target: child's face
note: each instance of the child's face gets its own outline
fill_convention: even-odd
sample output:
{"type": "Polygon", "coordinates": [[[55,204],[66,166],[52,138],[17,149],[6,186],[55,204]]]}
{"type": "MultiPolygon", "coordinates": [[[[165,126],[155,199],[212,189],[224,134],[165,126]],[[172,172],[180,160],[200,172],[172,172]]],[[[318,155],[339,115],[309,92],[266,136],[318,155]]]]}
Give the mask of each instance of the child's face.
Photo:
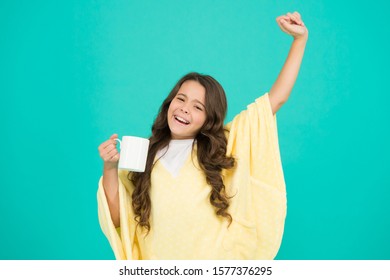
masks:
{"type": "Polygon", "coordinates": [[[206,120],[205,95],[205,88],[199,83],[192,80],[188,80],[182,84],[178,92],[172,101],[169,107],[167,117],[172,139],[185,139],[194,138],[200,130],[206,120]]]}

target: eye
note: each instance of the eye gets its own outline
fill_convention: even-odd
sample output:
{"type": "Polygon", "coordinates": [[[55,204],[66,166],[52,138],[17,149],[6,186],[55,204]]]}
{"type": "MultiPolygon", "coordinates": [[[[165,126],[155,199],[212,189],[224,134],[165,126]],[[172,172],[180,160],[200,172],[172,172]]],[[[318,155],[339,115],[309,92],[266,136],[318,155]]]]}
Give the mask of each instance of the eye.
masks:
{"type": "Polygon", "coordinates": [[[197,105],[195,105],[195,108],[200,111],[203,111],[203,108],[197,105]]]}
{"type": "Polygon", "coordinates": [[[177,97],[178,100],[184,102],[185,101],[183,97],[177,97]]]}

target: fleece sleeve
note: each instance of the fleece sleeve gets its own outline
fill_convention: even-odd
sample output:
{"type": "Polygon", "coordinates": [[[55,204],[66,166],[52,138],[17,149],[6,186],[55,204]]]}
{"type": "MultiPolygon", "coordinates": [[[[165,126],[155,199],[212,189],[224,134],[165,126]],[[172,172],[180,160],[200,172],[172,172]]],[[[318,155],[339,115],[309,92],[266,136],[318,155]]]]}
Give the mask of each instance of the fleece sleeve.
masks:
{"type": "Polygon", "coordinates": [[[101,229],[108,240],[114,253],[116,259],[120,260],[133,259],[139,259],[139,253],[136,235],[134,216],[131,204],[131,196],[132,184],[127,178],[127,171],[118,171],[119,181],[119,192],[120,214],[120,228],[115,228],[111,218],[110,212],[102,182],[103,182],[102,177],[100,178],[97,196],[98,202],[98,216],[101,229]]]}

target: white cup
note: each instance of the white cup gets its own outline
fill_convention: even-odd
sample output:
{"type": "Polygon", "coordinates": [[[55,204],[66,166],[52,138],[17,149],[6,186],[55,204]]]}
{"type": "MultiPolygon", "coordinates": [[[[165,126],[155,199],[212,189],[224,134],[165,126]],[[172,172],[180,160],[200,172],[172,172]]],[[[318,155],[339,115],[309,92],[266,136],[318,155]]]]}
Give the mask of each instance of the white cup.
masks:
{"type": "Polygon", "coordinates": [[[145,138],[138,137],[132,136],[123,136],[122,141],[118,139],[114,139],[120,143],[120,157],[118,167],[120,169],[124,169],[129,171],[138,172],[144,172],[146,164],[148,152],[149,144],[149,140],[145,138]]]}

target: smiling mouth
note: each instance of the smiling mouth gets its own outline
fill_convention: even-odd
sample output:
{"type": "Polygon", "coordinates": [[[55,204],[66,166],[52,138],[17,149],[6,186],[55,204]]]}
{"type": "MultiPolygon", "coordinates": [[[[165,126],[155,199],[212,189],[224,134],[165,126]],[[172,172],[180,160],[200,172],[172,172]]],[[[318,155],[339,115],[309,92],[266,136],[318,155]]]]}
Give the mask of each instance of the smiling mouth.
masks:
{"type": "Polygon", "coordinates": [[[190,122],[180,117],[175,115],[175,117],[174,115],[175,120],[184,125],[186,125],[190,124],[190,122]]]}

